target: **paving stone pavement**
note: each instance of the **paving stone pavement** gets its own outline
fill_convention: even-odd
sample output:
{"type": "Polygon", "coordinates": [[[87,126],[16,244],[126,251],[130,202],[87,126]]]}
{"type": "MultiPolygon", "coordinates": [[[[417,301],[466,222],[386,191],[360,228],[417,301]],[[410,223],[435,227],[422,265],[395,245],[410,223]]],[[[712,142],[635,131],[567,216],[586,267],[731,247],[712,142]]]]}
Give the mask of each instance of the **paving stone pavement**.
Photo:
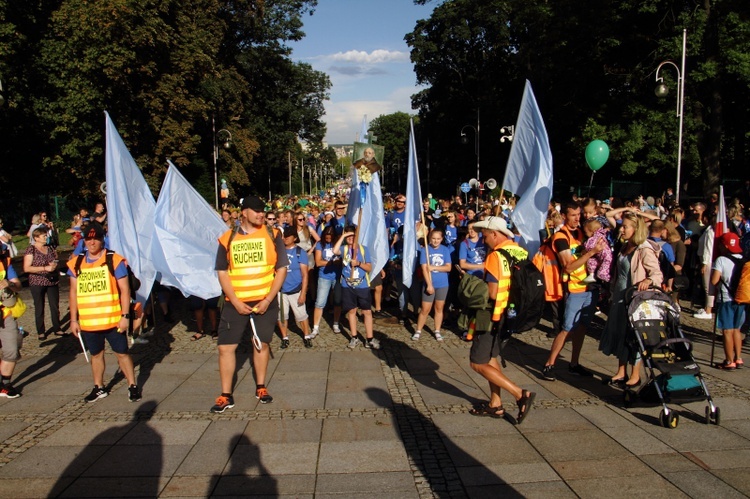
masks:
{"type": "MultiPolygon", "coordinates": [[[[91,389],[91,373],[73,337],[52,337],[41,344],[34,333],[27,338],[13,379],[24,397],[0,402],[0,497],[373,497],[706,497],[711,496],[742,497],[750,494],[750,368],[727,373],[710,367],[711,323],[689,317],[690,305],[684,301],[683,330],[694,340],[695,354],[716,404],[721,408],[721,425],[704,425],[705,401],[671,406],[681,417],[677,429],[658,426],[659,406],[623,408],[621,392],[601,382],[614,371],[617,362],[598,353],[597,340],[603,321],[597,318],[584,345],[582,363],[594,371],[594,378],[581,378],[567,373],[568,346],[558,364],[560,379],[550,384],[538,376],[552,341],[546,337],[549,322],[513,340],[506,350],[508,376],[524,388],[537,392],[535,407],[522,426],[508,420],[472,417],[467,411],[473,403],[488,399],[487,383],[467,366],[469,346],[449,327],[444,329],[445,342],[436,342],[427,329],[418,343],[411,340],[412,326],[399,326],[394,319],[377,320],[375,330],[384,347],[379,351],[347,348],[347,335],[333,333],[326,318],[311,350],[304,347],[298,330],[292,329],[290,348],[282,350],[276,337],[267,384],[275,402],[262,406],[255,398],[248,346],[240,347],[234,408],[220,415],[207,412],[219,389],[216,344],[209,338],[189,341],[195,327],[181,300],[170,303],[179,322],[158,324],[148,344],[132,347],[144,399],[136,404],[127,402],[127,388],[111,353],[107,355],[110,396],[89,405],[81,400],[91,389]]],[[[19,322],[33,332],[33,307],[19,322]]],[[[62,279],[62,310],[67,310],[67,283],[62,279]]],[[[509,414],[516,414],[514,401],[506,396],[504,405],[509,414]]],[[[716,345],[717,361],[722,353],[720,338],[716,345]]],[[[27,289],[21,295],[32,305],[27,289]]]]}

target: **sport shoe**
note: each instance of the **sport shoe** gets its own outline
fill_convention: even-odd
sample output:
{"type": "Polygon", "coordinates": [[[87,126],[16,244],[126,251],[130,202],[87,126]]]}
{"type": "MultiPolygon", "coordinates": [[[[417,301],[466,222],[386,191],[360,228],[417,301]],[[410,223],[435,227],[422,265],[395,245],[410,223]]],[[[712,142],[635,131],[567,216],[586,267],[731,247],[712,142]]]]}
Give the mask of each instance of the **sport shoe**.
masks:
{"type": "Polygon", "coordinates": [[[444,339],[440,332],[436,331],[434,334],[437,341],[442,342],[444,339]]]}
{"type": "Polygon", "coordinates": [[[311,339],[314,339],[319,333],[319,329],[316,327],[314,327],[309,335],[310,340],[311,339]]]}
{"type": "Polygon", "coordinates": [[[227,409],[234,407],[234,401],[232,396],[226,396],[220,395],[216,400],[215,404],[210,410],[211,413],[223,413],[227,409]]]}
{"type": "Polygon", "coordinates": [[[544,367],[542,371],[542,378],[548,381],[556,381],[556,377],[553,371],[554,367],[555,366],[549,365],[544,367]]]}
{"type": "Polygon", "coordinates": [[[0,397],[3,397],[11,399],[20,397],[21,393],[17,392],[13,386],[8,384],[4,384],[0,389],[0,397]]]}
{"type": "Polygon", "coordinates": [[[414,341],[418,341],[420,338],[420,332],[416,332],[412,335],[411,339],[414,341]]]}
{"type": "Polygon", "coordinates": [[[380,341],[376,338],[369,338],[365,344],[365,348],[371,349],[378,350],[381,348],[380,341]]]}
{"type": "Polygon", "coordinates": [[[304,346],[307,348],[312,348],[313,346],[312,338],[308,336],[304,338],[304,346]]]}
{"type": "Polygon", "coordinates": [[[138,385],[132,385],[128,387],[129,393],[129,401],[131,402],[135,402],[141,400],[142,396],[141,390],[136,386],[138,385]]]}
{"type": "Polygon", "coordinates": [[[570,373],[575,374],[586,377],[592,377],[593,373],[579,364],[574,365],[570,364],[568,370],[570,373]]]}
{"type": "Polygon", "coordinates": [[[264,387],[256,389],[256,398],[263,404],[271,403],[273,401],[273,397],[268,393],[268,390],[264,387]]]}
{"type": "Polygon", "coordinates": [[[356,337],[352,337],[348,345],[348,348],[353,349],[357,348],[358,346],[362,345],[362,342],[355,336],[356,337]]]}
{"type": "Polygon", "coordinates": [[[282,338],[280,348],[285,349],[289,347],[290,343],[288,338],[282,338]]]}
{"type": "Polygon", "coordinates": [[[698,312],[693,315],[694,318],[699,319],[712,319],[713,315],[712,314],[707,312],[703,309],[699,309],[698,312]]]}
{"type": "Polygon", "coordinates": [[[89,395],[84,398],[85,401],[89,403],[95,402],[95,401],[108,396],[108,392],[102,387],[95,386],[89,395]]]}
{"type": "Polygon", "coordinates": [[[333,323],[332,328],[333,332],[336,333],[340,333],[341,331],[341,330],[338,323],[333,323]]]}

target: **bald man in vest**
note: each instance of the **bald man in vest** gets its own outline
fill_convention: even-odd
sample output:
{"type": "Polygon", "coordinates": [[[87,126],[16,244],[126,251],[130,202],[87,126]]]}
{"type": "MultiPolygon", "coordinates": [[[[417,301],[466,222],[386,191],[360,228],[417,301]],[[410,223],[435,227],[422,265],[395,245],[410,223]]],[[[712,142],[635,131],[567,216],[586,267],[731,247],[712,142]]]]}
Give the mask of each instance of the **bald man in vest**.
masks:
{"type": "Polygon", "coordinates": [[[267,226],[265,222],[265,203],[254,195],[243,199],[241,206],[242,221],[237,229],[228,230],[220,237],[215,267],[226,301],[223,309],[218,332],[219,367],[222,392],[210,412],[221,413],[234,406],[233,383],[236,367],[236,349],[249,325],[253,336],[253,367],[256,384],[256,398],[262,403],[269,403],[273,400],[265,386],[267,366],[270,356],[270,346],[278,313],[277,295],[284,282],[289,264],[283,239],[280,232],[267,226]]]}

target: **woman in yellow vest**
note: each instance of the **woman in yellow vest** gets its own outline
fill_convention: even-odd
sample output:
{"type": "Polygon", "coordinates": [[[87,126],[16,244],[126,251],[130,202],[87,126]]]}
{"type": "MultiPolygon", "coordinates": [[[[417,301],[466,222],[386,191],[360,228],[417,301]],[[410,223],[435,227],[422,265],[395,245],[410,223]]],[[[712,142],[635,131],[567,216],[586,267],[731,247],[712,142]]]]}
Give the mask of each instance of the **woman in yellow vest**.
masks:
{"type": "Polygon", "coordinates": [[[18,359],[20,350],[18,328],[16,321],[13,317],[10,309],[1,303],[4,302],[9,304],[15,294],[21,291],[22,285],[13,267],[6,247],[0,242],[0,281],[0,296],[2,300],[0,304],[0,341],[2,345],[2,350],[0,358],[0,374],[2,379],[0,383],[0,397],[9,398],[17,398],[21,396],[10,383],[11,377],[18,359]]]}

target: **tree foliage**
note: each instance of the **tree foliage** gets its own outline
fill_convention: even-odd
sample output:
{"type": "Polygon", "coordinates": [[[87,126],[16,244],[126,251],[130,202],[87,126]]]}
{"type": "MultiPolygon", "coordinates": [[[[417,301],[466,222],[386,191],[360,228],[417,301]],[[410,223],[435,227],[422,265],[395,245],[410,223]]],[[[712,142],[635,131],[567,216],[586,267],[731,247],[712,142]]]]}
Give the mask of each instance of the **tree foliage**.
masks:
{"type": "Polygon", "coordinates": [[[280,168],[273,158],[283,157],[297,136],[320,141],[325,131],[321,118],[330,83],[325,75],[312,70],[308,65],[292,63],[286,42],[303,38],[302,17],[316,6],[317,0],[34,0],[27,2],[0,1],[0,78],[12,74],[6,97],[9,101],[2,113],[20,128],[17,132],[4,120],[1,152],[13,164],[47,180],[43,188],[60,192],[94,192],[104,177],[103,111],[107,110],[155,193],[166,170],[166,159],[170,159],[200,186],[207,199],[213,199],[213,130],[226,129],[232,134],[231,147],[219,154],[219,171],[235,190],[265,190],[253,180],[269,171],[258,159],[269,158],[268,168],[280,168]]]}
{"type": "Polygon", "coordinates": [[[499,127],[514,123],[525,79],[531,81],[547,127],[555,160],[556,180],[579,184],[588,171],[582,156],[585,145],[595,137],[607,141],[613,154],[599,176],[650,178],[673,186],[677,152],[677,119],[675,115],[676,71],[665,66],[660,74],[673,92],[665,101],[654,96],[654,73],[659,63],[668,58],[680,65],[682,30],[688,31],[682,176],[708,191],[743,165],[748,147],[746,116],[750,94],[750,8],[740,0],[625,0],[621,1],[567,0],[447,0],[438,4],[430,18],[419,22],[407,37],[419,82],[430,86],[412,98],[435,145],[433,155],[444,159],[438,174],[469,164],[475,157],[455,144],[461,125],[476,123],[476,109],[481,109],[481,153],[484,175],[502,177],[508,150],[498,143],[499,127]]]}

